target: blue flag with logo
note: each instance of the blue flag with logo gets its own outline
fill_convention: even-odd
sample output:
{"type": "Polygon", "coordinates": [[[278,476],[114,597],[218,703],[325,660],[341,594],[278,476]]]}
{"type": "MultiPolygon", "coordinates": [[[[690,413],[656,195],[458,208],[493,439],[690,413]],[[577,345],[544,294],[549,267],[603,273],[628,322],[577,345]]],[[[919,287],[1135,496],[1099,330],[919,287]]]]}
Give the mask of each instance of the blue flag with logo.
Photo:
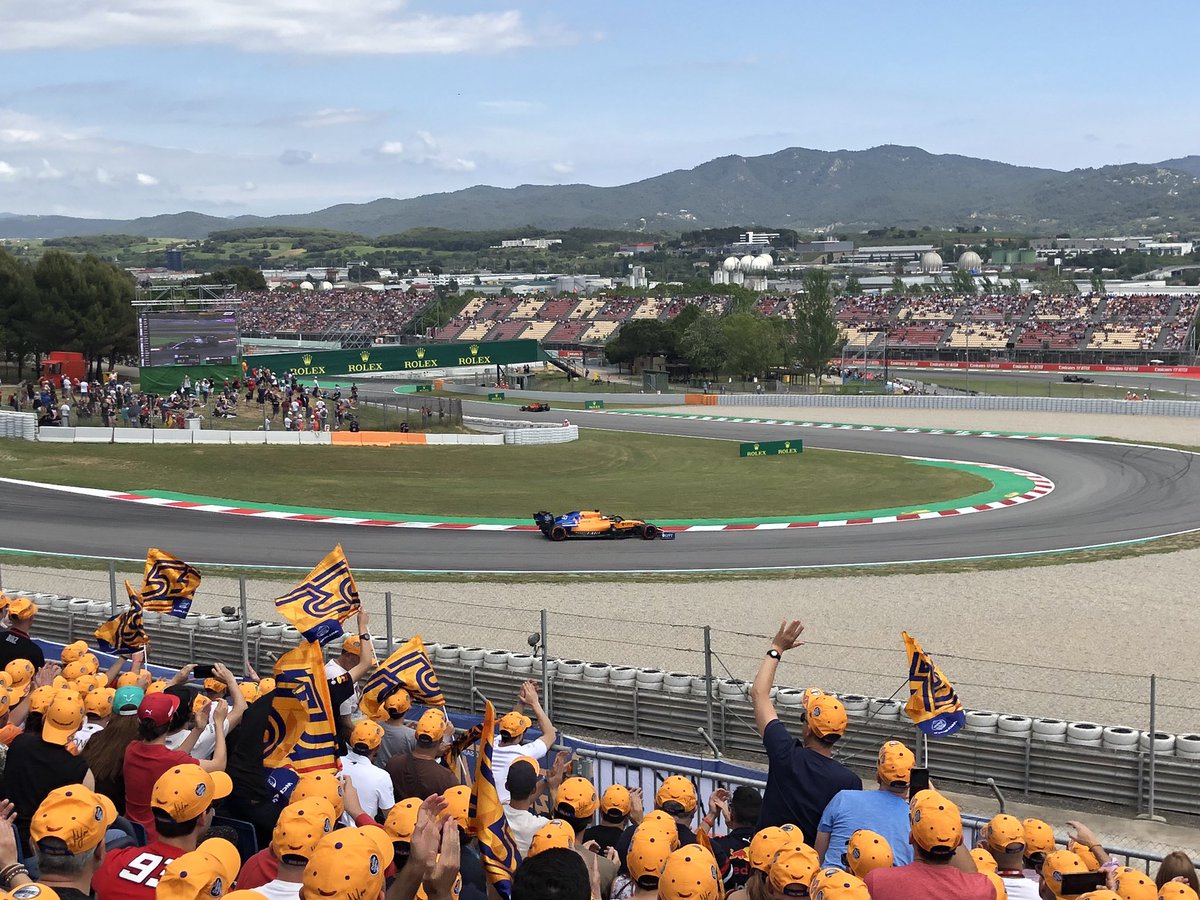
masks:
{"type": "Polygon", "coordinates": [[[359,611],[361,604],[355,581],[340,543],[316,566],[295,589],[275,601],[277,609],[302,635],[306,640],[325,645],[343,634],[342,622],[359,611]]]}
{"type": "Polygon", "coordinates": [[[495,711],[490,699],[486,704],[469,807],[471,831],[479,840],[481,860],[488,883],[503,900],[511,898],[513,876],[521,856],[508,824],[507,818],[497,792],[492,765],[495,711]]]}
{"type": "Polygon", "coordinates": [[[909,661],[909,681],[910,697],[905,708],[906,713],[922,732],[932,737],[946,737],[960,730],[965,725],[965,712],[953,686],[925,652],[917,641],[906,632],[902,632],[909,661]]]}
{"type": "Polygon", "coordinates": [[[288,735],[289,724],[287,711],[278,705],[283,697],[291,696],[302,703],[308,715],[287,757],[288,764],[299,773],[339,767],[337,752],[336,723],[324,667],[324,660],[320,645],[314,642],[305,642],[284,655],[275,663],[274,672],[276,681],[274,709],[280,711],[283,717],[283,732],[288,735]]]}
{"type": "Polygon", "coordinates": [[[102,652],[121,655],[133,653],[148,642],[148,636],[144,628],[143,607],[137,594],[127,580],[125,584],[130,604],[128,609],[108,619],[97,628],[94,635],[102,652]]]}
{"type": "Polygon", "coordinates": [[[380,718],[379,706],[390,696],[400,689],[406,690],[415,699],[428,706],[443,706],[445,702],[436,674],[421,638],[418,634],[403,644],[382,663],[375,670],[363,684],[363,692],[360,704],[363,712],[372,718],[380,718]]]}

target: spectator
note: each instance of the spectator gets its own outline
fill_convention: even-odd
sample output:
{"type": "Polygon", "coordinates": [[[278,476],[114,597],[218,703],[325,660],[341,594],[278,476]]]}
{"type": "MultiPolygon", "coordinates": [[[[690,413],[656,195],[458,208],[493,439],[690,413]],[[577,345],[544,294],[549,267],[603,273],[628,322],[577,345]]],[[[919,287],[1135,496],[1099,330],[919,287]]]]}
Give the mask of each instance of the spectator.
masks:
{"type": "Polygon", "coordinates": [[[865,878],[868,873],[880,868],[891,868],[895,863],[893,850],[886,838],[874,832],[864,829],[860,829],[852,834],[848,842],[842,866],[859,878],[865,878]]]}
{"type": "Polygon", "coordinates": [[[383,826],[392,838],[395,856],[395,865],[401,870],[410,858],[411,843],[422,802],[419,798],[411,797],[400,800],[394,805],[383,826]]]}
{"type": "Polygon", "coordinates": [[[951,898],[958,900],[995,900],[995,889],[986,877],[975,870],[974,862],[962,845],[963,837],[961,817],[957,805],[933,790],[920,791],[912,800],[910,820],[910,839],[915,851],[915,860],[907,866],[875,869],[864,878],[872,900],[918,900],[922,898],[951,898]]]}
{"type": "Polygon", "coordinates": [[[201,837],[212,823],[214,803],[230,794],[233,782],[221,771],[208,772],[195,763],[183,763],[167,770],[154,782],[149,803],[156,826],[155,835],[145,846],[116,850],[106,855],[92,882],[97,900],[153,900],[159,880],[170,862],[197,848],[201,837]]]}
{"type": "Polygon", "coordinates": [[[810,886],[810,896],[819,897],[823,900],[870,900],[870,895],[864,882],[858,877],[837,868],[826,868],[817,873],[810,886]]]}
{"type": "Polygon", "coordinates": [[[237,876],[240,860],[236,845],[222,838],[211,838],[204,841],[194,850],[178,857],[166,866],[160,879],[156,894],[159,900],[208,900],[224,895],[227,886],[232,886],[237,876]]]}
{"type": "Polygon", "coordinates": [[[821,868],[819,859],[814,849],[802,843],[785,847],[776,854],[769,865],[766,883],[770,886],[773,896],[796,896],[802,890],[806,890],[821,868]]]}
{"type": "Polygon", "coordinates": [[[444,710],[431,706],[421,717],[415,729],[416,743],[411,751],[393,757],[387,764],[385,768],[393,782],[393,796],[425,798],[448,791],[459,783],[455,774],[438,762],[445,751],[445,740],[454,730],[444,710]]]}
{"type": "MultiPolygon", "coordinates": [[[[725,835],[715,836],[710,840],[727,892],[743,887],[750,876],[749,857],[749,847],[756,830],[756,824],[761,813],[762,795],[755,787],[744,785],[737,788],[728,799],[719,796],[718,808],[724,816],[729,830],[725,835]]],[[[710,817],[713,811],[710,797],[710,817]]]]}
{"type": "Polygon", "coordinates": [[[111,716],[113,703],[116,691],[112,688],[99,688],[87,692],[83,696],[85,715],[85,719],[79,730],[73,737],[73,741],[77,749],[81,751],[85,748],[90,738],[104,730],[111,716]]]}
{"type": "MultiPolygon", "coordinates": [[[[88,900],[91,896],[93,878],[104,856],[106,831],[116,821],[117,815],[112,803],[105,797],[95,793],[82,784],[71,784],[52,791],[38,807],[31,824],[31,838],[39,875],[38,884],[50,888],[62,900],[88,900]]],[[[8,883],[9,891],[15,890],[23,879],[10,877],[8,883]]]]}
{"type": "Polygon", "coordinates": [[[1037,880],[1027,876],[1023,870],[1023,861],[1025,854],[1025,828],[1020,820],[1011,815],[1001,814],[994,816],[980,831],[980,842],[983,848],[993,858],[996,868],[996,873],[1003,882],[1007,895],[1013,900],[1037,900],[1039,892],[1037,880]]]}
{"type": "MultiPolygon", "coordinates": [[[[678,846],[687,846],[696,842],[696,836],[690,827],[694,819],[698,801],[694,786],[690,780],[680,775],[671,775],[666,778],[655,794],[655,813],[650,813],[674,825],[678,846]]],[[[626,828],[616,846],[619,858],[624,862],[635,828],[626,828]]]]}
{"type": "Polygon", "coordinates": [[[639,900],[655,900],[658,895],[659,877],[668,858],[678,845],[673,833],[647,822],[646,827],[638,826],[630,842],[626,861],[627,875],[618,877],[614,884],[614,897],[626,896],[639,900]]]}
{"type": "Polygon", "coordinates": [[[238,874],[238,888],[256,890],[270,900],[298,900],[305,867],[318,842],[333,829],[336,819],[334,807],[325,798],[310,797],[288,806],[281,812],[268,847],[249,859],[238,874]],[[273,879],[264,881],[262,858],[270,855],[276,874],[273,879]]]}
{"type": "Polygon", "coordinates": [[[393,757],[401,753],[409,752],[415,744],[415,734],[412,726],[406,723],[403,717],[411,707],[411,696],[404,689],[399,689],[389,696],[382,705],[381,711],[383,715],[379,722],[383,729],[383,736],[380,749],[375,758],[375,763],[382,768],[393,757]]]}
{"type": "Polygon", "coordinates": [[[879,749],[876,778],[879,789],[874,791],[844,790],[835,795],[823,812],[818,825],[814,847],[822,858],[824,866],[841,866],[850,836],[859,829],[867,829],[882,835],[893,849],[896,865],[906,865],[912,861],[911,849],[908,843],[908,787],[916,756],[900,741],[888,741],[879,749]]]}
{"type": "Polygon", "coordinates": [[[592,893],[591,880],[586,865],[579,855],[566,848],[552,848],[523,860],[518,866],[514,875],[511,900],[587,900],[596,896],[592,893]]]}
{"type": "MultiPolygon", "coordinates": [[[[691,845],[674,850],[667,860],[660,875],[658,888],[660,900],[718,900],[721,896],[721,885],[715,859],[710,851],[699,845],[691,845]]],[[[803,878],[803,884],[806,889],[810,878],[803,878]]],[[[815,864],[815,853],[812,860],[815,864]]]]}
{"type": "Polygon", "coordinates": [[[822,694],[810,694],[806,699],[801,739],[795,740],[780,720],[769,695],[782,654],[802,644],[803,624],[798,621],[782,623],[755,677],[750,693],[756,724],[768,756],[768,777],[758,827],[794,823],[800,827],[807,842],[815,841],[822,812],[839,790],[861,790],[861,780],[843,765],[832,758],[833,746],[844,735],[847,725],[846,712],[840,701],[822,694]]]}
{"type": "Polygon", "coordinates": [[[39,805],[57,788],[81,782],[91,790],[94,786],[94,779],[84,758],[74,755],[67,746],[85,717],[82,697],[73,690],[59,689],[53,695],[42,717],[40,732],[28,731],[14,739],[8,749],[3,776],[4,796],[12,802],[16,813],[16,824],[24,850],[29,854],[30,822],[39,805]]]}
{"type": "Polygon", "coordinates": [[[1155,884],[1160,889],[1168,883],[1182,878],[1185,883],[1194,891],[1200,892],[1200,882],[1198,882],[1197,873],[1188,854],[1182,851],[1174,851],[1166,855],[1161,863],[1155,878],[1155,884]]]}
{"type": "Polygon", "coordinates": [[[7,614],[10,623],[7,634],[0,641],[0,666],[5,666],[14,659],[27,659],[39,670],[45,663],[43,651],[30,639],[30,631],[33,620],[38,611],[38,605],[27,597],[18,597],[8,601],[7,614]]]}
{"type": "Polygon", "coordinates": [[[264,764],[263,753],[264,737],[272,712],[273,679],[263,679],[260,683],[260,696],[247,709],[240,724],[229,732],[227,740],[227,771],[236,787],[225,805],[231,815],[254,824],[260,847],[269,845],[282,801],[278,804],[274,803],[269,781],[275,770],[268,771],[264,764]]]}
{"type": "Polygon", "coordinates": [[[124,774],[126,789],[126,816],[145,828],[149,837],[155,837],[157,817],[152,808],[153,795],[152,790],[162,775],[175,767],[197,765],[206,772],[223,774],[222,782],[229,779],[223,772],[226,760],[224,724],[228,708],[223,701],[217,701],[213,720],[215,727],[215,749],[211,760],[198,760],[190,755],[190,751],[207,726],[206,709],[194,714],[181,700],[178,687],[172,687],[161,693],[145,695],[138,709],[139,739],[128,746],[125,757],[124,774]],[[191,718],[193,727],[187,739],[176,750],[166,747],[167,735],[183,726],[191,718]]]}
{"type": "Polygon", "coordinates": [[[1024,861],[1026,869],[1025,874],[1035,880],[1040,880],[1040,870],[1047,854],[1056,850],[1056,843],[1053,830],[1045,821],[1032,818],[1028,818],[1023,821],[1025,837],[1024,861]]]}
{"type": "Polygon", "coordinates": [[[358,685],[359,681],[376,663],[373,642],[368,631],[369,618],[365,610],[360,609],[357,619],[358,633],[345,636],[343,641],[341,654],[326,663],[325,672],[330,684],[331,697],[338,712],[340,730],[344,736],[350,729],[353,718],[359,715],[359,701],[361,697],[361,690],[358,685]],[[333,698],[334,693],[338,694],[339,698],[333,698]]]}
{"type": "Polygon", "coordinates": [[[501,740],[493,747],[493,769],[499,797],[502,803],[508,800],[507,788],[502,787],[506,781],[508,767],[514,759],[522,755],[539,762],[554,744],[557,735],[555,729],[539,701],[536,682],[527,679],[519,690],[513,710],[500,718],[497,727],[501,740]],[[520,740],[533,723],[522,711],[526,707],[530,708],[536,717],[541,736],[535,741],[522,745],[520,740]]]}
{"type": "Polygon", "coordinates": [[[599,806],[599,798],[593,784],[587,779],[577,776],[565,779],[556,791],[554,799],[554,813],[557,819],[564,821],[570,825],[574,833],[576,849],[582,855],[590,870],[595,867],[598,871],[603,896],[609,896],[612,884],[618,869],[617,865],[609,859],[599,855],[594,847],[585,847],[582,835],[590,824],[599,806]]]}
{"type": "Polygon", "coordinates": [[[642,809],[642,801],[640,788],[633,791],[622,785],[611,785],[602,795],[599,803],[600,823],[587,828],[582,836],[585,843],[594,841],[602,854],[610,847],[615,847],[627,824],[633,819],[640,822],[642,809]]]}
{"type": "Polygon", "coordinates": [[[136,714],[144,694],[142,688],[130,685],[119,688],[114,692],[113,715],[105,728],[88,741],[82,755],[92,772],[95,780],[95,790],[109,798],[113,802],[118,814],[124,814],[125,804],[124,762],[126,747],[137,739],[139,724],[136,714]]]}
{"type": "Polygon", "coordinates": [[[1069,874],[1084,874],[1089,870],[1077,855],[1068,850],[1056,850],[1047,854],[1042,866],[1039,889],[1041,900],[1055,900],[1062,897],[1076,897],[1080,895],[1063,893],[1062,876],[1069,874]]]}
{"type": "Polygon", "coordinates": [[[383,728],[375,722],[368,720],[360,720],[353,729],[349,741],[349,748],[342,758],[343,773],[353,784],[362,809],[371,818],[379,822],[386,817],[395,802],[392,781],[388,774],[375,765],[375,758],[378,753],[383,737],[383,728]]]}
{"type": "Polygon", "coordinates": [[[528,853],[533,835],[550,820],[534,813],[530,809],[537,791],[540,769],[536,761],[523,757],[519,757],[510,764],[506,781],[506,788],[510,798],[503,805],[509,828],[522,856],[528,853]]]}

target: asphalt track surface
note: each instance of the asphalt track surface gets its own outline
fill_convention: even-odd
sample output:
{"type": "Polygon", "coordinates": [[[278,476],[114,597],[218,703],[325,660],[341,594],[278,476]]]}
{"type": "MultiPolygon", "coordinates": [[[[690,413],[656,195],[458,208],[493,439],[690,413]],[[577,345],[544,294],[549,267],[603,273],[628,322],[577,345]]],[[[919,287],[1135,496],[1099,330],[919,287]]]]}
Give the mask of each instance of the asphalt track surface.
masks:
{"type": "MultiPolygon", "coordinates": [[[[262,519],[154,507],[0,483],[0,547],[28,551],[139,559],[147,546],[175,546],[193,563],[308,567],[341,541],[357,569],[420,572],[532,573],[701,572],[868,565],[1039,553],[1143,540],[1200,528],[1200,470],[1191,454],[1154,448],[1104,443],[1047,442],[958,436],[804,429],[801,436],[810,447],[1001,464],[1040,473],[1056,483],[1054,492],[1034,502],[972,516],[851,527],[685,533],[673,541],[610,540],[551,543],[538,534],[389,529],[262,519]]],[[[784,436],[779,426],[609,415],[572,410],[552,413],[585,427],[729,440],[769,440],[784,436]]],[[[466,414],[526,418],[517,408],[463,401],[466,414]]],[[[530,485],[529,512],[539,508],[536,485],[530,485]]],[[[598,499],[581,495],[578,505],[591,508],[598,499]]],[[[613,510],[635,516],[638,510],[613,510]]]]}

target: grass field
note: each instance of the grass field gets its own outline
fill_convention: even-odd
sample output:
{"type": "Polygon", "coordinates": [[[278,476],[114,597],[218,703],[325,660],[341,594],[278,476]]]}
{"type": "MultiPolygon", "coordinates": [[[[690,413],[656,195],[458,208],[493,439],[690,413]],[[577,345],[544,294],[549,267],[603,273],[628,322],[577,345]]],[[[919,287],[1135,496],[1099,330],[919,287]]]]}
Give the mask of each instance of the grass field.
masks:
{"type": "Polygon", "coordinates": [[[596,507],[622,515],[666,519],[808,515],[897,507],[919,509],[929,504],[964,497],[990,488],[986,479],[962,471],[921,465],[897,457],[805,450],[802,456],[740,459],[735,442],[589,431],[576,443],[538,447],[503,446],[395,448],[54,445],[14,442],[0,443],[0,467],[7,477],[90,487],[184,492],[237,500],[360,511],[434,515],[526,518],[539,508],[557,511],[596,507]]]}
{"type": "Polygon", "coordinates": [[[950,374],[926,371],[922,373],[905,372],[903,377],[913,377],[926,383],[964,390],[970,390],[983,394],[1001,396],[1025,396],[1112,399],[1124,399],[1128,390],[1136,390],[1139,394],[1148,393],[1152,399],[1183,399],[1185,387],[1192,394],[1200,393],[1200,385],[1181,383],[1179,392],[1151,390],[1132,377],[1128,386],[1068,383],[1062,381],[1061,375],[1042,378],[998,378],[994,377],[978,378],[968,378],[960,373],[950,374]]]}

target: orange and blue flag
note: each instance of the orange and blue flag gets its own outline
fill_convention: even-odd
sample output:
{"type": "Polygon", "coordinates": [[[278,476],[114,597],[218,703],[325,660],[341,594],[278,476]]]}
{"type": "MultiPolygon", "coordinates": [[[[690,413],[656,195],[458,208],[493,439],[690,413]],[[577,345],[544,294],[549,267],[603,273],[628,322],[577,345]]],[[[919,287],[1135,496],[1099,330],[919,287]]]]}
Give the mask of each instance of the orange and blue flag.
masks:
{"type": "Polygon", "coordinates": [[[116,654],[128,654],[134,652],[148,643],[148,636],[144,627],[142,602],[127,580],[125,584],[130,604],[128,609],[110,618],[100,625],[94,633],[101,651],[116,654]]]}
{"type": "Polygon", "coordinates": [[[359,611],[361,604],[355,581],[340,543],[317,565],[295,589],[274,601],[277,609],[302,635],[306,640],[326,644],[343,634],[342,622],[359,611]]]}
{"type": "Polygon", "coordinates": [[[954,687],[924,651],[919,643],[906,632],[901,632],[909,659],[909,683],[910,697],[905,708],[906,713],[922,732],[932,737],[946,737],[960,730],[965,725],[965,713],[954,687]]]}
{"type": "Polygon", "coordinates": [[[195,567],[172,555],[155,547],[147,551],[142,589],[140,594],[144,609],[181,618],[186,617],[191,607],[195,593],[201,582],[201,574],[195,567]]]}
{"type": "MultiPolygon", "coordinates": [[[[276,698],[290,696],[302,704],[308,716],[293,746],[287,754],[289,765],[299,773],[338,768],[336,722],[324,669],[324,660],[320,645],[315,642],[307,641],[282,656],[275,664],[276,698]]],[[[289,707],[281,703],[281,723],[277,722],[274,729],[277,734],[282,730],[285,743],[289,733],[294,733],[295,725],[288,720],[289,707]]],[[[278,756],[279,746],[272,749],[272,757],[278,756]]],[[[290,707],[291,715],[295,715],[294,707],[290,707]]]]}
{"type": "Polygon", "coordinates": [[[519,850],[513,837],[497,792],[492,764],[495,712],[492,702],[486,701],[480,745],[477,752],[475,774],[471,794],[469,811],[471,831],[479,841],[482,865],[488,882],[503,900],[511,898],[513,876],[521,858],[519,850]]]}
{"type": "Polygon", "coordinates": [[[309,720],[309,712],[304,702],[288,690],[279,690],[278,685],[271,698],[271,708],[264,733],[264,766],[272,770],[287,765],[293,752],[304,733],[309,720]]]}
{"type": "Polygon", "coordinates": [[[444,706],[445,702],[434,668],[421,638],[418,634],[403,644],[382,663],[375,670],[364,683],[360,706],[365,714],[373,718],[380,718],[379,708],[392,694],[401,689],[407,690],[414,699],[428,706],[444,706]]]}

